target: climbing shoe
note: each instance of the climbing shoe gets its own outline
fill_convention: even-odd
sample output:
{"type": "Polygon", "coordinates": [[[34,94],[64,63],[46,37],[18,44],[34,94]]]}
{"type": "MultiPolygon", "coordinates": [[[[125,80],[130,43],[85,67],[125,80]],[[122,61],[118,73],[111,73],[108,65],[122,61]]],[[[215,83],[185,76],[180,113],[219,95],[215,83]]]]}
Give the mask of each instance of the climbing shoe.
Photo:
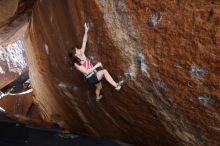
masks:
{"type": "Polygon", "coordinates": [[[96,101],[102,100],[100,99],[103,98],[103,95],[100,95],[96,96],[96,101]]]}
{"type": "Polygon", "coordinates": [[[115,87],[115,88],[118,92],[121,88],[124,82],[123,80],[122,80],[118,82],[117,87],[115,87]]]}

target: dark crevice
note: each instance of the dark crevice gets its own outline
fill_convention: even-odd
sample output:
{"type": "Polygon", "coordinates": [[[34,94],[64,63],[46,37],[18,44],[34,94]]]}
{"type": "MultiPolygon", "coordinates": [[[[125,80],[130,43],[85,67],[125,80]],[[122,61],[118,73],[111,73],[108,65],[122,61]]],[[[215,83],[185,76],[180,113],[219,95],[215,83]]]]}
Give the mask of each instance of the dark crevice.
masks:
{"type": "Polygon", "coordinates": [[[31,117],[32,115],[32,114],[36,108],[36,105],[33,103],[32,103],[29,108],[26,114],[27,116],[31,117]]]}

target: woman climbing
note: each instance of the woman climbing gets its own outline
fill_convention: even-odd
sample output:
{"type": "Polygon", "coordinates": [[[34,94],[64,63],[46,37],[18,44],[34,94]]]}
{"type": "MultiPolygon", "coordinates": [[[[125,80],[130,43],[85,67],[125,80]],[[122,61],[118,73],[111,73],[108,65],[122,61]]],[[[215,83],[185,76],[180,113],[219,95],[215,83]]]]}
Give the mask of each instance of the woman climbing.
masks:
{"type": "Polygon", "coordinates": [[[98,101],[104,96],[100,95],[101,88],[102,90],[102,85],[100,81],[105,77],[106,80],[113,86],[114,86],[117,91],[119,91],[120,90],[123,83],[123,81],[118,81],[120,82],[116,83],[106,69],[103,69],[99,71],[96,71],[96,69],[100,67],[102,68],[102,63],[98,62],[94,67],[90,60],[85,56],[85,52],[87,40],[87,35],[89,28],[86,23],[84,24],[85,32],[83,38],[82,46],[81,49],[75,48],[74,63],[74,67],[75,65],[76,69],[83,73],[85,77],[87,82],[96,86],[96,91],[95,89],[96,96],[96,100],[98,101]]]}

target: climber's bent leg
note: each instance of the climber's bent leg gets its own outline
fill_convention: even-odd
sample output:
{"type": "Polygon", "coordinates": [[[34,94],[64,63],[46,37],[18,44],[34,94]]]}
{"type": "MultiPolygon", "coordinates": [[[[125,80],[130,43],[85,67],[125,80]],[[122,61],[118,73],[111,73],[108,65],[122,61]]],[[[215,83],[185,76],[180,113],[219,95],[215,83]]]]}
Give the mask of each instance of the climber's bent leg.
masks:
{"type": "Polygon", "coordinates": [[[102,85],[100,81],[99,83],[95,85],[96,87],[96,91],[95,89],[96,96],[99,96],[100,94],[101,88],[102,90],[102,85]]]}
{"type": "Polygon", "coordinates": [[[99,83],[98,83],[94,86],[96,86],[95,94],[96,92],[96,100],[98,101],[104,96],[100,94],[102,87],[102,85],[100,81],[99,83]]]}
{"type": "Polygon", "coordinates": [[[97,72],[97,77],[99,81],[104,77],[105,77],[105,78],[110,84],[116,88],[117,86],[117,84],[113,79],[106,69],[104,69],[102,70],[97,72]]]}

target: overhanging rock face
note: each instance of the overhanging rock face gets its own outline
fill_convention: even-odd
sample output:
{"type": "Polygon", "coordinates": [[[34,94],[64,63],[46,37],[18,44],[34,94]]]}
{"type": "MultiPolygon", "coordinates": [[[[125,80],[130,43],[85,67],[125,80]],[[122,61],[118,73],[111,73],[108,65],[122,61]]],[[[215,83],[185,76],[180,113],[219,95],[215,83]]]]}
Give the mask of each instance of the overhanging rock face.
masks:
{"type": "Polygon", "coordinates": [[[28,23],[28,19],[31,13],[31,9],[35,0],[1,0],[0,3],[0,11],[1,9],[0,18],[0,43],[6,45],[14,42],[20,38],[23,34],[27,27],[28,23]]]}
{"type": "Polygon", "coordinates": [[[0,57],[0,89],[17,79],[19,75],[20,75],[28,70],[28,67],[26,61],[26,57],[24,51],[24,44],[22,38],[26,29],[28,25],[28,16],[30,16],[31,9],[33,5],[34,1],[35,0],[1,0],[0,3],[0,57]]]}
{"type": "Polygon", "coordinates": [[[55,122],[70,129],[102,136],[114,137],[138,145],[220,145],[220,127],[220,93],[219,82],[220,78],[219,67],[220,61],[218,57],[220,53],[220,3],[216,1],[174,1],[132,0],[128,1],[122,0],[115,1],[91,0],[68,0],[64,1],[56,0],[37,0],[34,5],[27,33],[25,38],[31,79],[34,92],[42,111],[42,116],[46,120],[55,122]],[[80,47],[84,31],[83,26],[84,22],[88,22],[91,28],[89,32],[89,38],[87,46],[87,54],[95,61],[101,61],[116,80],[123,79],[127,82],[118,93],[107,83],[103,80],[103,93],[105,97],[99,102],[95,101],[94,87],[86,83],[80,73],[75,70],[71,64],[70,47],[80,47]]]}

